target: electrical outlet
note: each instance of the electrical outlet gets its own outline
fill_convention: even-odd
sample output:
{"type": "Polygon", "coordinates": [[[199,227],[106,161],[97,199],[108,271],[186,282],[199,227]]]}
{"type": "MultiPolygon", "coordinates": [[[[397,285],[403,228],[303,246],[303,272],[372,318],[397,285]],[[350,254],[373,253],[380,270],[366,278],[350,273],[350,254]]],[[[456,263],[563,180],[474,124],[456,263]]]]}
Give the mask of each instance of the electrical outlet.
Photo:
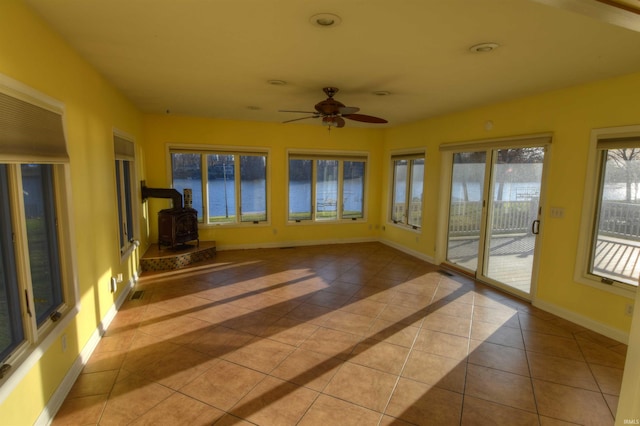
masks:
{"type": "Polygon", "coordinates": [[[116,277],[112,277],[110,280],[110,291],[113,293],[115,293],[117,289],[117,284],[118,282],[116,277]]]}
{"type": "Polygon", "coordinates": [[[632,303],[627,303],[625,306],[625,315],[628,316],[633,316],[634,306],[632,303]]]}
{"type": "Polygon", "coordinates": [[[118,273],[117,276],[117,283],[119,283],[123,282],[123,275],[122,273],[118,273]]]}

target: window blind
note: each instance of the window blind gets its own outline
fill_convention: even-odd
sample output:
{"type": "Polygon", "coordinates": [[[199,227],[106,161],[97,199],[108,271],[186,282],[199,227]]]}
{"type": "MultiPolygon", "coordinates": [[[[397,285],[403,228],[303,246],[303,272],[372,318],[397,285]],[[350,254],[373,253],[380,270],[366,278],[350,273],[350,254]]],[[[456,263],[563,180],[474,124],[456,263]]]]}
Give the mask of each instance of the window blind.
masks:
{"type": "Polygon", "coordinates": [[[60,163],[69,161],[61,114],[0,92],[0,158],[4,162],[19,162],[60,163]]]}
{"type": "Polygon", "coordinates": [[[608,137],[599,138],[597,142],[597,149],[600,150],[625,149],[634,148],[640,148],[640,135],[634,135],[636,136],[620,137],[608,137]]]}
{"type": "Polygon", "coordinates": [[[538,134],[540,135],[535,135],[494,139],[486,140],[463,142],[445,143],[440,145],[439,150],[442,151],[478,151],[490,149],[522,147],[535,146],[540,146],[551,143],[552,139],[552,134],[538,134]]]}
{"type": "Polygon", "coordinates": [[[114,135],[114,147],[115,155],[116,159],[123,160],[134,161],[135,148],[133,142],[119,136],[114,135]]]}

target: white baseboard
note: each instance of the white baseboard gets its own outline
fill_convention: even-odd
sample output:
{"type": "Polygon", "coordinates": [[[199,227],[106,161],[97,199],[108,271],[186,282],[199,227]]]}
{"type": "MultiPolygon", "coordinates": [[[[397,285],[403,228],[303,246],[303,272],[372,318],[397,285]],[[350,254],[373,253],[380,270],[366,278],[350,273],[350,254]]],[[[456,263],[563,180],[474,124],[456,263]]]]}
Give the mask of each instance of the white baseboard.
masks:
{"type": "Polygon", "coordinates": [[[532,301],[532,305],[545,311],[572,322],[624,344],[628,344],[629,338],[629,333],[598,322],[588,317],[576,313],[551,303],[539,300],[532,301]]]}
{"type": "Polygon", "coordinates": [[[428,262],[435,265],[436,263],[434,258],[425,254],[408,248],[389,240],[383,239],[378,239],[379,242],[386,245],[403,252],[421,260],[428,262]]]}
{"type": "Polygon", "coordinates": [[[132,278],[127,284],[106,314],[87,342],[58,387],[39,416],[34,425],[49,425],[60,408],[70,391],[101,339],[105,332],[116,315],[118,310],[127,298],[134,285],[134,281],[132,278]]]}
{"type": "Polygon", "coordinates": [[[252,244],[227,245],[216,243],[216,250],[219,251],[233,250],[254,249],[274,248],[295,247],[311,246],[335,244],[366,243],[364,242],[378,242],[379,240],[374,237],[369,238],[336,239],[324,240],[307,240],[289,241],[269,242],[252,244]]]}

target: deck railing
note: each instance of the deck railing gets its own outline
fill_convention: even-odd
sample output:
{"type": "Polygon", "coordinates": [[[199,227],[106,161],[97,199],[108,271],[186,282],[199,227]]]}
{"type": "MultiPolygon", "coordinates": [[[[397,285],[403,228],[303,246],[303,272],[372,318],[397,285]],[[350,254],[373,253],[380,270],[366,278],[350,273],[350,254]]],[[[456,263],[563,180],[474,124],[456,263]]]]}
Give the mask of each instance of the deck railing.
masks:
{"type": "Polygon", "coordinates": [[[608,201],[603,201],[601,207],[599,223],[599,234],[640,241],[640,204],[632,202],[608,201]]]}
{"type": "MultiPolygon", "coordinates": [[[[640,241],[640,203],[611,201],[604,201],[601,206],[599,228],[599,234],[633,240],[640,241]]],[[[493,233],[516,234],[530,232],[532,222],[536,219],[537,199],[533,199],[529,201],[498,201],[494,202],[492,221],[493,233]]],[[[467,202],[461,201],[452,203],[450,207],[449,233],[450,237],[469,236],[479,236],[480,228],[482,209],[482,202],[467,202]]]]}

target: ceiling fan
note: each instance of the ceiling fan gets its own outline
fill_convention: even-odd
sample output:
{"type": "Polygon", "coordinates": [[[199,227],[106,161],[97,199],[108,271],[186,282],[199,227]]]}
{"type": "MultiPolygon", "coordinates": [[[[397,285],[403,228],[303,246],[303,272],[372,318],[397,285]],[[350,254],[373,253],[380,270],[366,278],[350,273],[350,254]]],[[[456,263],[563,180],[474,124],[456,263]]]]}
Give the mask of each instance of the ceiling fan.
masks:
{"type": "Polygon", "coordinates": [[[316,104],[314,107],[316,111],[279,110],[279,112],[304,113],[313,115],[300,118],[288,120],[282,123],[286,123],[313,118],[322,118],[322,123],[327,126],[341,128],[345,126],[345,118],[356,121],[371,123],[387,123],[387,120],[377,117],[357,113],[360,109],[357,107],[348,107],[333,98],[340,89],[333,87],[326,87],[322,89],[329,98],[316,104]]]}

